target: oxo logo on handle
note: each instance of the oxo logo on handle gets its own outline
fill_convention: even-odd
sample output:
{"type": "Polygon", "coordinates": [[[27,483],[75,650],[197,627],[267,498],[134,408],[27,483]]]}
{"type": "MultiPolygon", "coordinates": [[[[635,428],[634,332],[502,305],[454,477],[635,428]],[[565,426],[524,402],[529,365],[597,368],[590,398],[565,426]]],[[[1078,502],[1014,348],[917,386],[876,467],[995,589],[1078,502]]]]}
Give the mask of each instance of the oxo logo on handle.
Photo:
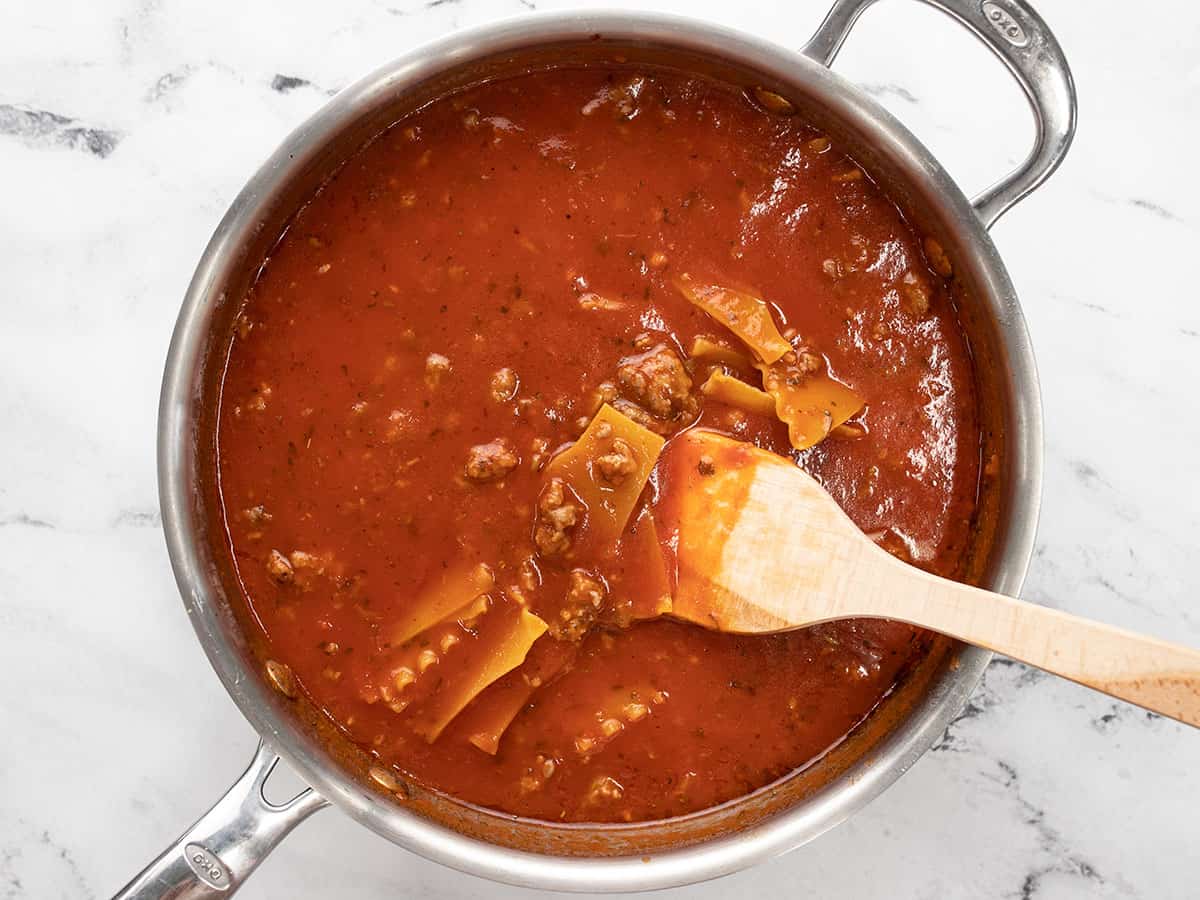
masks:
{"type": "Polygon", "coordinates": [[[985,19],[999,35],[1012,45],[1018,47],[1025,47],[1029,42],[1029,37],[1025,31],[1011,13],[995,0],[984,0],[980,7],[985,19]]]}
{"type": "Polygon", "coordinates": [[[217,856],[201,845],[196,843],[188,843],[184,849],[184,858],[196,876],[209,886],[220,891],[227,890],[230,886],[230,880],[227,869],[217,856]]]}

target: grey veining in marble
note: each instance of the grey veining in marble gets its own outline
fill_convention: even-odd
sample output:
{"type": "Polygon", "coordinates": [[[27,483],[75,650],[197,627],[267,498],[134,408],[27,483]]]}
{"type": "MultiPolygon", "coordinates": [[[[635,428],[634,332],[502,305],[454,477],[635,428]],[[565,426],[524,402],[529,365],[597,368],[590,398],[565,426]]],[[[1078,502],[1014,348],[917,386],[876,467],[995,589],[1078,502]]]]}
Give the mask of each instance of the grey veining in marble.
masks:
{"type": "MultiPolygon", "coordinates": [[[[359,73],[421,42],[459,28],[539,8],[571,8],[569,0],[378,0],[190,3],[185,0],[83,0],[61,4],[4,3],[0,13],[0,658],[0,900],[107,897],[214,799],[241,770],[256,739],[211,674],[179,604],[159,529],[154,470],[155,414],[162,361],[179,302],[201,248],[240,185],[285,133],[359,73]]],[[[1119,17],[1116,5],[1040,0],[1073,65],[1081,98],[1079,139],[1061,172],[1001,221],[994,234],[1023,300],[1040,359],[1047,421],[1047,485],[1038,549],[1026,588],[1029,599],[1200,645],[1199,468],[1200,298],[1191,266],[1200,237],[1200,62],[1200,11],[1181,0],[1160,0],[1119,17]]],[[[879,801],[820,841],[761,868],[671,895],[704,898],[751,895],[929,900],[936,898],[1192,898],[1200,859],[1200,734],[1007,661],[995,662],[973,700],[932,752],[879,801]]],[[[922,136],[969,192],[983,188],[1024,155],[1032,129],[1020,95],[996,62],[942,16],[917,4],[890,0],[868,13],[837,65],[922,136]]],[[[246,898],[508,898],[522,895],[413,858],[331,810],[303,825],[250,881],[246,898]]],[[[824,0],[792,3],[663,0],[655,7],[705,17],[798,46],[824,12],[824,0]]]]}

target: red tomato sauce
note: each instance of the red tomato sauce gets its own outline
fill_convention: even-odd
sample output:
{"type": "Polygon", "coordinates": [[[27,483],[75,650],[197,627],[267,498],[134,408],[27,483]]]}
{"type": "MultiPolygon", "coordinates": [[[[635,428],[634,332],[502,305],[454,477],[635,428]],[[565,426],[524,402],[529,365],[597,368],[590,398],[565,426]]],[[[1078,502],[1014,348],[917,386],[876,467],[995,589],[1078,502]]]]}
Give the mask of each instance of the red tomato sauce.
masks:
{"type": "MultiPolygon", "coordinates": [[[[971,533],[979,476],[980,438],[971,358],[945,284],[946,262],[935,244],[923,244],[879,186],[802,119],[733,86],[666,70],[591,67],[528,74],[466,90],[410,114],[359,152],[299,212],[263,267],[238,319],[219,405],[218,462],[223,521],[244,595],[276,665],[353,740],[401,776],[494,809],[555,821],[635,821],[682,814],[738,797],[820,757],[868,715],[923,650],[923,634],[887,620],[840,622],[779,636],[732,637],[666,619],[639,622],[662,592],[657,535],[647,523],[658,480],[652,475],[619,539],[600,541],[599,513],[574,490],[547,499],[549,476],[605,401],[667,440],[685,428],[708,427],[794,458],[827,488],[859,526],[892,552],[941,575],[959,575],[971,533]],[[813,448],[795,450],[779,418],[723,404],[699,389],[715,369],[762,389],[749,349],[676,287],[684,275],[763,297],[782,336],[863,400],[864,408],[813,448]],[[406,640],[397,640],[441,585],[463,604],[406,640]],[[699,335],[732,352],[723,364],[690,356],[699,335]]],[[[627,478],[617,454],[613,479],[627,478]]]]}

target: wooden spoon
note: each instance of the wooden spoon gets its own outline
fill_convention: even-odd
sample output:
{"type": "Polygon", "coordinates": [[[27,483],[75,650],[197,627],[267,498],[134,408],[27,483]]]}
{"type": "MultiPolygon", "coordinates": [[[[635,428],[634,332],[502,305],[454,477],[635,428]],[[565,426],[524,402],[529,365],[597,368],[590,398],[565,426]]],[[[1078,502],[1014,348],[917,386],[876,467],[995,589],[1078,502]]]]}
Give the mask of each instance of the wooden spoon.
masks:
{"type": "Polygon", "coordinates": [[[938,577],[902,562],[872,543],[812,477],[782,457],[710,432],[694,430],[676,438],[668,452],[657,516],[678,533],[677,554],[678,578],[673,615],[727,633],[773,633],[844,618],[876,617],[908,622],[1005,655],[1194,726],[1200,727],[1200,651],[1162,641],[938,577]]]}

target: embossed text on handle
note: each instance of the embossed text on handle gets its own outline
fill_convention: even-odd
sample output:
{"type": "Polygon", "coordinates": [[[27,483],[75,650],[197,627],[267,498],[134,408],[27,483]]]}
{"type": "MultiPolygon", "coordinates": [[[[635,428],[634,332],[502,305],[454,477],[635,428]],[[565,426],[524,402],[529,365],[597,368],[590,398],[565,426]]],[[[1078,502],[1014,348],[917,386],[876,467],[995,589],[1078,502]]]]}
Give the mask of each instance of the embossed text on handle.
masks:
{"type": "Polygon", "coordinates": [[[217,890],[224,891],[230,887],[230,881],[227,869],[216,855],[203,846],[197,843],[188,843],[184,849],[184,857],[192,871],[207,885],[217,890]]]}
{"type": "Polygon", "coordinates": [[[1018,47],[1025,47],[1029,42],[1029,38],[1025,31],[1013,15],[1008,11],[996,0],[984,0],[980,7],[985,19],[999,35],[1012,45],[1018,47]]]}

